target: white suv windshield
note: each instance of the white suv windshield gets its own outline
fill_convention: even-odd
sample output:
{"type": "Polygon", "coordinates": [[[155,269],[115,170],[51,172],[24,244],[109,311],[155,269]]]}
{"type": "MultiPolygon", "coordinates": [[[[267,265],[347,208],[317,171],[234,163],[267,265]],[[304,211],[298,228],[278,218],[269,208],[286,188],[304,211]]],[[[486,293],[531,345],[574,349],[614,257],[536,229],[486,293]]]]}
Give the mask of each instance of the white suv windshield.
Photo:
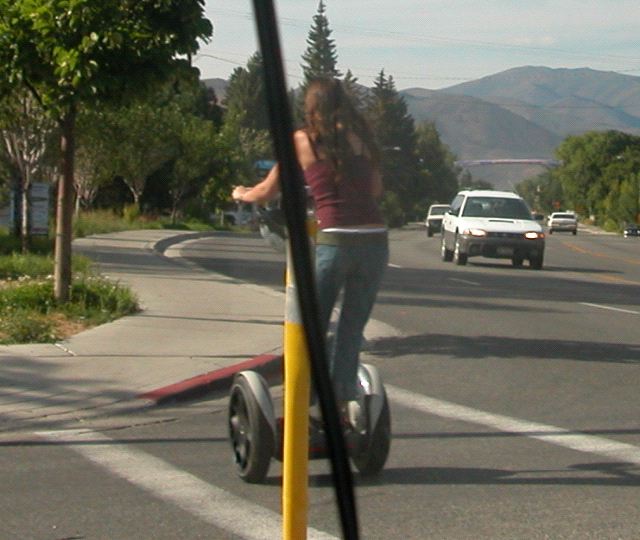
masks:
{"type": "Polygon", "coordinates": [[[522,200],[513,198],[493,197],[472,197],[467,199],[462,215],[466,217],[483,217],[513,219],[524,219],[528,220],[532,219],[531,214],[527,206],[522,200]]]}
{"type": "Polygon", "coordinates": [[[555,213],[557,214],[553,214],[553,218],[564,219],[572,219],[572,220],[576,217],[572,214],[565,213],[563,214],[555,213]]]}

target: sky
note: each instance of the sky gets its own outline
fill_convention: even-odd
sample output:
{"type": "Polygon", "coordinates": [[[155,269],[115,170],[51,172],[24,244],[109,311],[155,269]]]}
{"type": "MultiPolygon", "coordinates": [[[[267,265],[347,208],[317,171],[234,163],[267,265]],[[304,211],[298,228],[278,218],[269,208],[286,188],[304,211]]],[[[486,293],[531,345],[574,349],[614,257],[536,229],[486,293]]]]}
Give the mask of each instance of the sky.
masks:
{"type": "MultiPolygon", "coordinates": [[[[338,56],[338,69],[344,74],[349,68],[361,84],[370,87],[381,70],[394,78],[398,90],[416,87],[441,89],[520,66],[544,66],[552,68],[588,68],[640,77],[640,1],[630,0],[325,0],[326,12],[338,56]]],[[[193,63],[200,69],[202,78],[228,78],[235,68],[246,66],[247,60],[258,48],[257,44],[252,2],[248,0],[205,0],[206,15],[214,25],[214,37],[202,46],[193,63]]],[[[274,0],[288,85],[295,88],[301,81],[301,57],[307,46],[306,41],[319,0],[274,0]]]]}

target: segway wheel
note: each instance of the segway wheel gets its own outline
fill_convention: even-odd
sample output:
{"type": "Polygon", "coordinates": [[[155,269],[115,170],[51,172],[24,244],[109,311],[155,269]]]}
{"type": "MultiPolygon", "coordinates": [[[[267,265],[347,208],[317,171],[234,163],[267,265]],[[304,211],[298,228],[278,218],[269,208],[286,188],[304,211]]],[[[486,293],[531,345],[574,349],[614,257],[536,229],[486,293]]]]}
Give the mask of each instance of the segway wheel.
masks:
{"type": "Polygon", "coordinates": [[[238,475],[247,483],[261,483],[266,477],[274,450],[273,436],[270,426],[261,411],[257,399],[245,377],[237,377],[232,386],[230,393],[228,424],[234,460],[238,475]]]}
{"type": "Polygon", "coordinates": [[[372,430],[365,445],[357,454],[352,456],[352,460],[356,468],[362,475],[369,476],[379,473],[383,468],[389,455],[391,439],[391,417],[386,392],[383,391],[383,402],[379,417],[375,426],[371,426],[372,430]]]}

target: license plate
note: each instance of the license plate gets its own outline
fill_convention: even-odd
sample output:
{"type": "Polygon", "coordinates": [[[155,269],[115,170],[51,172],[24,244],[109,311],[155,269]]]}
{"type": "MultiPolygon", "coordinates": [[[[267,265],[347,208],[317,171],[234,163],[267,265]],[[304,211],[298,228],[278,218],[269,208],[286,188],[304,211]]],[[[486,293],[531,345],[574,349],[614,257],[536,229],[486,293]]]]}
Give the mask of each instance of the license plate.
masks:
{"type": "Polygon", "coordinates": [[[497,250],[497,254],[501,256],[511,256],[513,253],[513,248],[507,247],[498,247],[497,250]]]}

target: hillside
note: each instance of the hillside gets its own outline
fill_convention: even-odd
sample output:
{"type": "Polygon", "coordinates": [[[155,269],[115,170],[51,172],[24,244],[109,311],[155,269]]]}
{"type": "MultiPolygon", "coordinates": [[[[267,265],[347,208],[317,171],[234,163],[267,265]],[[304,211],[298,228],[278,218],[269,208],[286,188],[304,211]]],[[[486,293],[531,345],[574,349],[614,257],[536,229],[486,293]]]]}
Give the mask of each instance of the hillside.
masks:
{"type": "Polygon", "coordinates": [[[453,148],[460,158],[468,159],[550,157],[555,147],[561,140],[559,136],[522,117],[492,103],[471,97],[451,95],[442,92],[406,90],[401,93],[405,99],[410,113],[417,123],[426,120],[434,121],[443,140],[451,145],[455,140],[453,148]]]}
{"type": "Polygon", "coordinates": [[[227,80],[219,78],[215,78],[211,79],[206,79],[201,82],[208,88],[212,88],[215,92],[216,96],[219,101],[223,101],[226,94],[226,89],[228,84],[227,80]]]}
{"type": "Polygon", "coordinates": [[[611,72],[603,72],[585,68],[579,69],[556,69],[529,66],[512,69],[480,79],[443,89],[443,93],[475,97],[502,107],[531,121],[563,137],[591,130],[607,130],[611,129],[640,134],[640,78],[611,72]]]}
{"type": "MultiPolygon", "coordinates": [[[[510,111],[486,101],[470,97],[420,89],[411,89],[401,92],[406,102],[410,113],[418,124],[425,120],[434,122],[442,139],[460,159],[539,158],[551,158],[555,147],[562,141],[561,137],[510,111]]],[[[507,165],[474,167],[471,172],[474,178],[489,181],[495,188],[513,189],[517,183],[528,177],[538,174],[543,170],[538,166],[507,165]]]]}
{"type": "MultiPolygon", "coordinates": [[[[508,70],[479,79],[435,91],[421,88],[413,88],[400,91],[416,124],[426,120],[434,122],[443,140],[460,159],[523,158],[554,158],[554,148],[567,136],[594,130],[617,130],[640,135],[640,77],[586,69],[555,69],[544,67],[525,66],[508,70]]],[[[484,166],[471,170],[473,176],[493,183],[494,187],[512,189],[519,181],[541,172],[541,168],[510,165],[484,166]]],[[[226,81],[219,79],[211,79],[203,82],[215,89],[219,98],[223,100],[226,81]]]]}

